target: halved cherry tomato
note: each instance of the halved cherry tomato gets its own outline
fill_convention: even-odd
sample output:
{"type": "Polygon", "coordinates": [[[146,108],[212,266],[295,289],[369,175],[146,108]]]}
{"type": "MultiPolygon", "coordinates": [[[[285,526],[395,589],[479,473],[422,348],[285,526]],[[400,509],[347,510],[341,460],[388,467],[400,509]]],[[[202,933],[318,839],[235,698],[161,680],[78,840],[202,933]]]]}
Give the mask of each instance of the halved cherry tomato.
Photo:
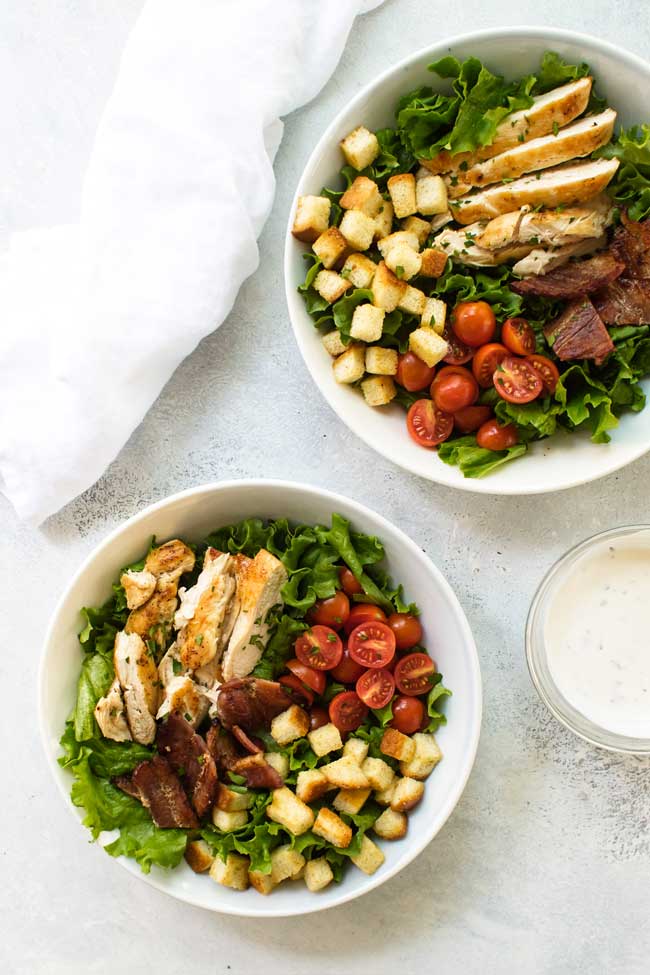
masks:
{"type": "Polygon", "coordinates": [[[398,695],[394,701],[392,707],[393,718],[389,723],[391,727],[395,728],[403,734],[410,735],[418,731],[422,725],[425,715],[425,709],[423,703],[417,697],[402,695],[398,695]]]}
{"type": "Polygon", "coordinates": [[[298,660],[309,667],[319,670],[330,670],[337,666],[341,659],[343,651],[343,646],[340,638],[334,630],[322,625],[315,625],[300,635],[295,642],[294,650],[298,660]]]}
{"type": "Polygon", "coordinates": [[[472,364],[472,371],[477,381],[482,388],[489,388],[493,383],[493,375],[495,370],[502,360],[509,354],[507,348],[503,345],[499,343],[490,343],[483,346],[476,351],[472,364]]]}
{"type": "Polygon", "coordinates": [[[355,730],[362,724],[368,714],[368,708],[360,699],[355,691],[346,691],[340,693],[333,698],[329,705],[329,717],[331,721],[340,731],[347,732],[355,730]]]}
{"type": "Polygon", "coordinates": [[[310,730],[315,730],[329,723],[329,715],[326,709],[320,706],[316,706],[311,708],[309,712],[310,724],[310,730]]]}
{"type": "Polygon", "coordinates": [[[499,395],[508,402],[518,404],[529,403],[538,397],[543,389],[543,382],[539,373],[530,363],[523,359],[507,356],[496,368],[493,378],[494,385],[499,395]]]}
{"type": "Polygon", "coordinates": [[[480,427],[476,437],[478,446],[486,449],[498,451],[507,449],[518,442],[518,436],[516,428],[513,424],[508,424],[501,426],[495,418],[489,420],[480,427]]]}
{"type": "Polygon", "coordinates": [[[292,696],[298,696],[299,703],[304,703],[308,706],[312,705],[314,701],[314,693],[307,687],[293,674],[284,674],[278,678],[278,682],[289,689],[294,692],[292,696]]]}
{"type": "Polygon", "coordinates": [[[324,692],[326,684],[326,677],[323,671],[316,670],[295,658],[287,662],[287,669],[319,696],[324,692]]]}
{"type": "Polygon", "coordinates": [[[384,622],[386,621],[386,615],[380,607],[370,603],[356,603],[351,607],[350,614],[344,626],[345,632],[349,635],[351,631],[364,621],[373,620],[384,622]]]}
{"type": "Polygon", "coordinates": [[[412,653],[400,659],[395,669],[395,682],[398,689],[401,693],[410,696],[415,696],[427,693],[432,685],[432,678],[436,670],[435,662],[426,654],[422,653],[412,653]]]}
{"type": "Polygon", "coordinates": [[[487,302],[481,301],[474,302],[461,302],[455,308],[452,315],[452,329],[459,340],[468,346],[475,348],[491,341],[496,329],[496,319],[493,309],[487,302]]]}
{"type": "Polygon", "coordinates": [[[466,434],[476,431],[481,425],[491,418],[492,412],[490,407],[482,405],[472,405],[459,410],[454,413],[454,425],[461,433],[466,434]]]}
{"type": "Polygon", "coordinates": [[[509,318],[502,324],[501,340],[512,353],[519,355],[527,355],[534,352],[536,347],[535,333],[525,318],[509,318]]]}
{"type": "Polygon", "coordinates": [[[363,588],[350,569],[345,566],[339,569],[339,578],[343,591],[349,596],[363,593],[363,588]]]}
{"type": "Polygon", "coordinates": [[[479,391],[477,382],[469,370],[461,366],[446,366],[441,368],[435,377],[431,385],[430,395],[437,407],[444,412],[453,413],[474,403],[478,397],[479,391]]]}
{"type": "Polygon", "coordinates": [[[350,655],[353,660],[367,668],[378,669],[386,667],[394,657],[396,648],[396,638],[392,629],[385,623],[377,621],[368,621],[361,624],[353,630],[349,637],[348,648],[350,655]]]}
{"type": "Polygon", "coordinates": [[[334,680],[343,684],[354,684],[364,671],[365,667],[354,661],[350,655],[348,647],[344,644],[342,658],[338,665],[330,672],[331,676],[334,680]]]}
{"type": "Polygon", "coordinates": [[[422,360],[412,352],[409,351],[399,356],[397,371],[395,379],[399,385],[412,392],[419,391],[429,386],[433,378],[434,372],[434,367],[430,367],[422,360]]]}
{"type": "Polygon", "coordinates": [[[408,650],[420,643],[422,636],[422,627],[417,617],[406,613],[395,613],[390,615],[387,622],[395,636],[397,650],[402,651],[408,650]]]}
{"type": "Polygon", "coordinates": [[[421,446],[426,447],[435,447],[450,437],[453,428],[453,418],[450,414],[440,411],[430,399],[420,399],[410,406],[407,416],[407,428],[413,440],[421,446]]]}
{"type": "Polygon", "coordinates": [[[526,356],[526,361],[536,369],[542,379],[545,393],[553,395],[557,386],[560,376],[558,368],[552,360],[540,354],[533,354],[526,356]]]}
{"type": "Polygon", "coordinates": [[[338,630],[345,624],[350,612],[350,602],[348,596],[342,591],[338,591],[331,597],[317,601],[308,613],[308,619],[314,623],[330,627],[333,629],[338,630]]]}
{"type": "Polygon", "coordinates": [[[356,691],[361,700],[370,708],[377,709],[384,707],[392,698],[395,691],[395,681],[391,672],[385,669],[369,669],[359,678],[356,684],[356,691]]]}
{"type": "Polygon", "coordinates": [[[451,365],[461,365],[468,362],[472,357],[473,353],[473,349],[460,340],[451,328],[448,327],[444,329],[442,336],[448,344],[448,350],[443,359],[444,362],[451,365]]]}

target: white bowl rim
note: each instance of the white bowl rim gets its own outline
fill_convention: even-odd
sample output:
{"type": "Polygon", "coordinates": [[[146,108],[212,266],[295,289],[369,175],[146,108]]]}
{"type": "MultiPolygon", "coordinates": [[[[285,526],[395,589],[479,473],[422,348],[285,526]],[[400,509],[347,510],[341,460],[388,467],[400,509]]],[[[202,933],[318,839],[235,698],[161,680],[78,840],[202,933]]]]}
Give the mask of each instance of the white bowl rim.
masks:
{"type": "Polygon", "coordinates": [[[364,429],[350,426],[344,413],[318,382],[310,366],[304,324],[297,322],[291,311],[295,288],[291,273],[291,255],[295,240],[291,234],[292,220],[305,175],[321,152],[323,145],[330,142],[339,124],[340,117],[366,98],[371,90],[383,84],[388,78],[435,51],[446,48],[509,37],[537,38],[576,44],[585,44],[605,54],[627,62],[632,67],[645,73],[650,73],[650,62],[620,46],[600,39],[593,35],[568,29],[535,25],[513,25],[496,28],[488,28],[456,35],[422,47],[393,64],[370,80],[333,118],[314,147],[302,170],[290,207],[285,239],[284,262],[285,294],[292,328],[304,362],[314,383],[331,408],[345,425],[369,447],[389,461],[412,474],[453,489],[476,493],[506,496],[522,496],[554,493],[596,481],[629,465],[650,451],[650,439],[621,459],[612,452],[610,460],[605,462],[599,470],[586,476],[577,474],[554,487],[540,485],[495,487],[489,476],[484,479],[464,478],[453,484],[436,476],[434,464],[430,475],[419,470],[406,459],[397,460],[390,452],[366,436],[364,429]]]}
{"type": "MultiPolygon", "coordinates": [[[[64,589],[53,611],[46,633],[38,673],[38,716],[39,730],[48,765],[68,809],[80,826],[79,818],[59,774],[60,768],[50,746],[50,740],[44,720],[44,703],[46,675],[46,661],[55,626],[68,594],[91,564],[95,562],[117,537],[154,513],[186,498],[244,487],[264,489],[269,486],[308,494],[332,504],[333,508],[342,502],[362,515],[370,514],[390,532],[395,532],[416,561],[421,562],[435,579],[457,617],[468,651],[468,664],[475,693],[475,704],[470,716],[470,745],[455,788],[451,791],[436,818],[436,827],[433,833],[423,832],[402,862],[367,878],[367,882],[362,890],[344,893],[326,905],[319,904],[317,898],[305,901],[305,908],[297,911],[273,908],[271,897],[264,900],[265,909],[236,909],[227,904],[209,907],[189,895],[183,897],[157,884],[155,873],[134,875],[157,890],[175,899],[212,912],[238,916],[268,918],[300,916],[330,909],[362,896],[389,880],[414,860],[439,833],[461,798],[474,765],[480,736],[482,716],[482,681],[476,644],[464,610],[447,580],[427,554],[400,528],[374,510],[351,498],[307,483],[269,478],[253,478],[210,482],[178,492],[147,506],[111,531],[89,554],[64,589]]],[[[124,857],[115,858],[123,869],[129,869],[124,857]]]]}

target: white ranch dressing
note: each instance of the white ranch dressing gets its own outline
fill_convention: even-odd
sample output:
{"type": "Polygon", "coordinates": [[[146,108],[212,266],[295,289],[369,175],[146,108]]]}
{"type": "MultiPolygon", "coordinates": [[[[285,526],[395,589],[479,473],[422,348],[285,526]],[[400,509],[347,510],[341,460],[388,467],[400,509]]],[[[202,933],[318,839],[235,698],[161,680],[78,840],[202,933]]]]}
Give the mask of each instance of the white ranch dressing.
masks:
{"type": "Polygon", "coordinates": [[[588,719],[611,732],[629,737],[650,738],[650,531],[641,530],[632,534],[612,539],[606,539],[584,554],[571,566],[549,601],[544,630],[547,660],[551,676],[565,699],[588,719]]]}

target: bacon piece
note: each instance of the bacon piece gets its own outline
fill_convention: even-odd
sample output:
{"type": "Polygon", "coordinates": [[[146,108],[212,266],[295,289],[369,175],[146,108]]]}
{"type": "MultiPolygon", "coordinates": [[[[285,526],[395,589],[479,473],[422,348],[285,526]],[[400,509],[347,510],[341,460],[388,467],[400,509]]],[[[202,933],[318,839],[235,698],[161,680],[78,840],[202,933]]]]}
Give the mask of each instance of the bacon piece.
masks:
{"type": "Polygon", "coordinates": [[[239,743],[251,754],[263,753],[264,749],[258,739],[249,737],[245,731],[237,725],[234,725],[232,729],[232,733],[239,743]]]}
{"type": "Polygon", "coordinates": [[[570,302],[559,317],[545,326],[544,332],[552,347],[554,352],[561,360],[584,359],[593,359],[598,366],[615,349],[612,340],[594,306],[589,298],[584,297],[570,302]]]}
{"type": "Polygon", "coordinates": [[[261,753],[249,755],[242,755],[232,734],[215,722],[210,728],[207,734],[207,745],[221,773],[231,771],[244,777],[247,786],[254,788],[280,788],[283,783],[281,776],[264,759],[261,753]]]}
{"type": "Polygon", "coordinates": [[[236,763],[244,757],[240,751],[234,739],[230,733],[216,723],[211,726],[206,735],[207,746],[215,762],[220,773],[234,770],[236,763]]]}
{"type": "Polygon", "coordinates": [[[113,784],[128,795],[142,802],[140,791],[133,782],[131,774],[123,774],[112,779],[113,784]]]}
{"type": "Polygon", "coordinates": [[[261,788],[274,789],[283,787],[283,780],[279,773],[266,762],[260,753],[240,759],[232,770],[236,773],[243,776],[248,787],[255,788],[261,788]]]}
{"type": "Polygon", "coordinates": [[[144,806],[150,810],[154,823],[161,828],[198,828],[199,823],[177,776],[166,759],[156,754],[151,760],[140,763],[133,772],[131,782],[132,787],[137,790],[138,797],[144,806]]]}
{"type": "Polygon", "coordinates": [[[544,275],[535,275],[523,280],[512,283],[511,288],[515,293],[522,295],[539,295],[551,298],[564,299],[572,299],[601,290],[621,275],[625,269],[625,264],[607,250],[582,261],[575,261],[555,269],[544,275]]]}
{"type": "Polygon", "coordinates": [[[159,725],[156,739],[158,750],[169,762],[176,773],[180,775],[196,813],[200,817],[204,816],[214,803],[218,782],[217,769],[214,759],[202,737],[197,734],[190,723],[177,712],[173,712],[159,725]]]}
{"type": "Polygon", "coordinates": [[[217,714],[224,727],[231,728],[236,725],[250,733],[262,729],[269,729],[272,719],[292,705],[293,701],[280,683],[252,677],[232,679],[220,686],[217,701],[217,714]]]}
{"type": "Polygon", "coordinates": [[[602,291],[594,300],[595,305],[604,322],[608,325],[638,325],[650,322],[650,221],[635,223],[623,215],[622,224],[616,231],[610,248],[616,259],[624,263],[625,269],[621,276],[602,291]]]}

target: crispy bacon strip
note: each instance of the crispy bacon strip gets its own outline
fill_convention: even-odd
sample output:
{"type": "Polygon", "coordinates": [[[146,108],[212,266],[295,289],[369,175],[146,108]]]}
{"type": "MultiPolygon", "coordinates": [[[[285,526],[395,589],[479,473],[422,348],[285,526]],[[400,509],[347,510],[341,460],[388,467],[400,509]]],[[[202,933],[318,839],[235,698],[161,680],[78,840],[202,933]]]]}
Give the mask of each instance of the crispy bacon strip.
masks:
{"type": "Polygon", "coordinates": [[[144,806],[150,810],[154,823],[161,828],[198,828],[199,823],[177,776],[165,758],[156,754],[151,760],[140,763],[134,770],[129,781],[124,775],[115,780],[115,784],[130,795],[139,799],[144,806]]]}
{"type": "Polygon", "coordinates": [[[282,787],[283,781],[279,773],[266,762],[260,753],[249,755],[239,760],[232,771],[244,777],[247,786],[254,788],[261,788],[274,789],[282,787]]]}
{"type": "Polygon", "coordinates": [[[621,275],[625,269],[625,264],[608,251],[604,251],[584,260],[571,262],[552,271],[545,275],[535,275],[512,284],[511,289],[519,295],[539,295],[551,298],[564,299],[572,299],[601,290],[621,275]]]}
{"type": "Polygon", "coordinates": [[[223,728],[218,724],[213,724],[207,734],[207,744],[220,772],[224,773],[231,771],[244,777],[247,786],[254,788],[280,788],[283,782],[278,772],[266,762],[260,752],[250,755],[242,755],[237,743],[231,733],[223,728]]]}
{"type": "Polygon", "coordinates": [[[220,686],[217,702],[217,714],[224,727],[232,728],[236,725],[250,734],[262,729],[269,729],[272,719],[294,703],[280,683],[253,677],[229,680],[220,686]]]}
{"type": "Polygon", "coordinates": [[[614,349],[614,345],[609,334],[591,301],[586,297],[571,301],[559,317],[545,326],[544,332],[555,353],[561,360],[592,359],[599,365],[614,349]]]}
{"type": "Polygon", "coordinates": [[[176,773],[180,775],[197,815],[202,818],[211,807],[215,798],[218,782],[217,770],[215,762],[203,738],[195,732],[190,723],[177,711],[168,716],[166,720],[159,724],[156,741],[159,752],[166,758],[176,773]]]}
{"type": "Polygon", "coordinates": [[[625,269],[621,276],[595,297],[594,303],[603,321],[608,325],[637,325],[650,323],[650,221],[635,223],[623,215],[622,224],[616,231],[610,248],[616,259],[624,263],[625,269]]]}

